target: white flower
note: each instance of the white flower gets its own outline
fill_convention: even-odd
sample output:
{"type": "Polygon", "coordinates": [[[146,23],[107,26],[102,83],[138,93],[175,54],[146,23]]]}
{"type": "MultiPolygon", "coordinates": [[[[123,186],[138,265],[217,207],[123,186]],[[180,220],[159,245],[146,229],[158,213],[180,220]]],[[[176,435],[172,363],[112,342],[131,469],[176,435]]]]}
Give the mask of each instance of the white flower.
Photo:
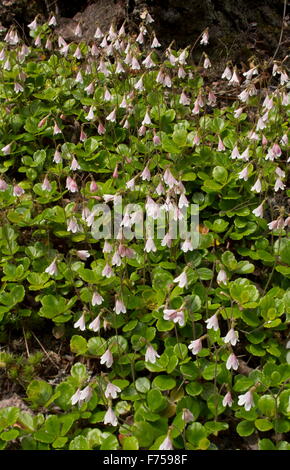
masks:
{"type": "Polygon", "coordinates": [[[218,143],[218,147],[217,149],[220,153],[220,151],[224,151],[225,149],[225,147],[221,138],[219,136],[218,140],[219,138],[218,143]]]}
{"type": "Polygon", "coordinates": [[[111,122],[116,122],[116,107],[106,118],[106,120],[110,121],[111,122]]]}
{"type": "Polygon", "coordinates": [[[151,44],[151,48],[156,48],[161,47],[161,45],[155,35],[154,38],[151,44]]]}
{"type": "Polygon", "coordinates": [[[231,158],[234,159],[238,158],[238,159],[240,158],[240,154],[238,149],[237,146],[235,146],[231,154],[231,158]]]}
{"type": "Polygon", "coordinates": [[[143,77],[142,77],[135,83],[134,88],[139,91],[143,91],[144,90],[143,81],[143,77]]]}
{"type": "Polygon", "coordinates": [[[190,105],[190,100],[187,96],[183,90],[180,96],[179,103],[185,106],[190,105]]]}
{"type": "Polygon", "coordinates": [[[45,177],[42,184],[42,190],[44,191],[48,191],[49,193],[52,189],[52,187],[46,175],[45,177]]]}
{"type": "Polygon", "coordinates": [[[75,36],[80,37],[82,36],[82,32],[80,24],[78,23],[75,29],[74,34],[75,36]]]}
{"type": "Polygon", "coordinates": [[[135,187],[135,177],[132,178],[132,179],[127,182],[126,181],[126,185],[127,189],[133,190],[135,187]]]}
{"type": "Polygon", "coordinates": [[[92,105],[89,110],[89,112],[85,117],[86,120],[93,120],[94,118],[94,108],[92,105]]]}
{"type": "Polygon", "coordinates": [[[107,263],[104,268],[102,272],[102,276],[109,278],[113,276],[114,274],[114,273],[110,265],[107,263]]]}
{"type": "Polygon", "coordinates": [[[249,147],[247,147],[242,153],[240,156],[240,160],[241,159],[245,161],[248,161],[249,159],[249,147]]]}
{"type": "Polygon", "coordinates": [[[81,228],[77,222],[76,218],[75,217],[71,217],[67,222],[67,231],[69,231],[73,233],[76,233],[81,231],[81,228]]]}
{"type": "Polygon", "coordinates": [[[149,237],[146,242],[144,249],[147,253],[152,252],[156,252],[157,249],[153,240],[151,237],[149,237]]]}
{"type": "Polygon", "coordinates": [[[35,31],[37,28],[38,27],[36,17],[31,23],[27,25],[28,27],[31,31],[35,31]]]}
{"type": "Polygon", "coordinates": [[[97,291],[94,291],[93,294],[92,299],[91,303],[92,301],[92,306],[99,305],[101,305],[104,299],[97,291]]]}
{"type": "Polygon", "coordinates": [[[224,337],[224,341],[225,343],[229,343],[233,346],[235,346],[238,341],[238,335],[236,331],[232,328],[228,331],[228,332],[226,336],[224,337]]]}
{"type": "Polygon", "coordinates": [[[251,191],[253,191],[259,193],[261,192],[262,187],[260,179],[258,178],[255,184],[251,187],[251,191]]]}
{"type": "Polygon", "coordinates": [[[219,283],[223,283],[226,284],[227,282],[227,275],[224,269],[221,269],[218,274],[217,278],[217,282],[219,283]]]}
{"type": "Polygon", "coordinates": [[[1,149],[1,150],[4,154],[5,155],[9,155],[11,151],[11,148],[12,144],[10,144],[12,143],[8,144],[1,149]]]}
{"type": "Polygon", "coordinates": [[[58,273],[56,262],[56,257],[51,264],[45,269],[45,272],[51,275],[57,275],[58,273]]]}
{"type": "Polygon", "coordinates": [[[243,404],[246,411],[249,411],[254,405],[253,395],[251,391],[249,391],[244,394],[238,396],[238,405],[242,406],[243,404]]]}
{"type": "Polygon", "coordinates": [[[182,78],[181,79],[186,77],[186,73],[183,67],[181,65],[178,69],[178,78],[182,78]]]}
{"type": "Polygon", "coordinates": [[[276,174],[281,178],[285,178],[285,172],[279,167],[277,167],[275,171],[276,174]]]}
{"type": "Polygon", "coordinates": [[[85,322],[85,317],[84,313],[83,313],[77,322],[74,323],[74,328],[78,328],[82,331],[85,331],[86,327],[85,322]]]}
{"type": "Polygon", "coordinates": [[[94,332],[98,332],[100,329],[100,315],[99,315],[89,324],[88,328],[94,331],[94,332]]]}
{"type": "Polygon", "coordinates": [[[105,364],[107,368],[110,368],[112,366],[113,362],[113,356],[110,350],[108,348],[105,353],[101,356],[100,361],[101,364],[105,364]]]}
{"type": "Polygon", "coordinates": [[[177,323],[181,326],[184,326],[184,312],[181,310],[168,309],[164,309],[164,314],[163,316],[164,320],[174,321],[172,322],[177,323]]]}
{"type": "Polygon", "coordinates": [[[13,188],[13,196],[18,197],[19,197],[25,193],[24,189],[18,185],[14,185],[13,188]]]}
{"type": "Polygon", "coordinates": [[[209,38],[208,29],[204,30],[204,31],[202,35],[202,38],[200,42],[201,45],[207,45],[209,40],[209,38]]]}
{"type": "Polygon", "coordinates": [[[141,177],[143,181],[148,180],[146,181],[150,181],[151,176],[150,171],[147,165],[146,166],[141,174],[141,177]]]}
{"type": "Polygon", "coordinates": [[[203,68],[204,67],[206,69],[211,67],[211,63],[208,57],[206,56],[204,60],[203,68]]]}
{"type": "Polygon", "coordinates": [[[146,350],[145,357],[145,361],[148,362],[155,364],[154,363],[156,362],[156,358],[159,358],[160,356],[157,352],[153,347],[152,345],[149,345],[146,350]]]}
{"type": "Polygon", "coordinates": [[[113,248],[111,244],[106,240],[104,244],[103,251],[103,253],[111,253],[113,250],[113,248]]]}
{"type": "Polygon", "coordinates": [[[90,257],[90,252],[89,254],[88,250],[78,250],[77,249],[76,254],[81,260],[85,261],[86,259],[90,257]]]}
{"type": "Polygon", "coordinates": [[[188,423],[194,421],[194,417],[190,410],[185,408],[182,413],[182,418],[185,423],[188,423]]]}
{"type": "Polygon", "coordinates": [[[229,67],[230,66],[226,66],[222,75],[221,78],[224,79],[230,80],[232,76],[232,73],[229,67]]]}
{"type": "Polygon", "coordinates": [[[81,405],[81,402],[85,401],[89,401],[92,395],[92,388],[90,386],[86,386],[81,392],[80,390],[79,398],[79,402],[81,405]]]}
{"type": "Polygon", "coordinates": [[[172,239],[169,233],[170,232],[166,233],[164,237],[161,242],[161,246],[168,246],[166,247],[170,248],[172,241],[172,239]]]}
{"type": "Polygon", "coordinates": [[[126,307],[122,300],[120,299],[116,299],[115,306],[113,310],[115,311],[117,315],[121,313],[126,313],[126,307]]]}
{"type": "Polygon", "coordinates": [[[247,102],[247,101],[249,97],[249,93],[248,89],[244,89],[238,96],[239,99],[243,102],[247,102]]]}
{"type": "Polygon", "coordinates": [[[247,181],[248,179],[248,166],[246,167],[241,171],[238,174],[238,178],[240,179],[244,179],[244,181],[247,181]]]}
{"type": "Polygon", "coordinates": [[[193,247],[191,241],[188,239],[186,239],[181,245],[181,250],[184,252],[192,251],[193,249],[193,247]]]}
{"type": "Polygon", "coordinates": [[[52,16],[48,23],[49,26],[56,26],[57,24],[55,16],[52,16]]]}
{"type": "Polygon", "coordinates": [[[263,201],[259,206],[252,211],[252,213],[257,217],[261,217],[262,219],[263,215],[263,201]]]}
{"type": "Polygon", "coordinates": [[[121,392],[121,389],[117,386],[111,383],[108,383],[105,392],[105,396],[106,398],[110,398],[114,399],[117,398],[117,394],[121,392]]]}
{"type": "Polygon", "coordinates": [[[237,358],[233,352],[228,358],[226,362],[226,367],[229,371],[231,369],[236,370],[238,369],[239,363],[237,358]]]}
{"type": "MultiPolygon", "coordinates": [[[[59,150],[56,150],[54,154],[53,162],[59,164],[57,163],[61,163],[62,161],[61,152],[60,154],[59,150]]],[[[68,178],[70,178],[72,180],[69,176],[68,178]]]]}
{"type": "Polygon", "coordinates": [[[197,352],[200,352],[202,348],[202,340],[200,339],[198,339],[193,341],[189,344],[188,349],[191,350],[192,354],[195,355],[199,353],[197,352]]]}
{"type": "Polygon", "coordinates": [[[77,389],[77,390],[73,396],[71,398],[71,404],[74,405],[80,401],[80,393],[81,393],[80,389],[77,389]]]}
{"type": "Polygon", "coordinates": [[[205,320],[205,323],[207,323],[207,329],[213,329],[214,331],[218,331],[219,327],[217,315],[215,313],[214,315],[209,318],[210,319],[205,320]]]}
{"type": "Polygon", "coordinates": [[[234,84],[239,85],[240,81],[237,71],[236,67],[235,66],[233,73],[233,74],[230,80],[229,81],[230,84],[234,85],[236,85],[234,84]]]}
{"type": "Polygon", "coordinates": [[[189,202],[185,195],[183,194],[182,193],[179,199],[178,205],[179,209],[182,209],[183,207],[187,207],[189,206],[189,202]]]}
{"type": "Polygon", "coordinates": [[[151,56],[152,53],[151,53],[142,61],[142,64],[146,65],[145,66],[145,68],[149,69],[155,66],[155,64],[152,59],[151,56]]]}
{"type": "Polygon", "coordinates": [[[280,178],[277,178],[275,182],[274,190],[276,193],[279,189],[283,190],[285,189],[285,185],[280,178]]]}
{"type": "Polygon", "coordinates": [[[74,193],[78,191],[78,187],[76,181],[69,176],[68,176],[66,180],[66,187],[70,192],[74,193]]]}
{"type": "Polygon", "coordinates": [[[232,397],[230,392],[226,392],[228,393],[224,396],[223,401],[222,403],[224,407],[228,406],[231,407],[233,403],[232,397]]]}
{"type": "Polygon", "coordinates": [[[173,450],[172,442],[170,438],[169,437],[168,435],[164,440],[159,447],[159,450],[173,450]]]}
{"type": "Polygon", "coordinates": [[[238,108],[238,109],[234,111],[234,116],[237,120],[239,118],[243,111],[243,108],[238,108]]]}
{"type": "Polygon", "coordinates": [[[186,286],[187,286],[187,276],[185,271],[183,271],[180,275],[173,280],[173,282],[178,283],[178,285],[181,289],[182,288],[186,286]]]}
{"type": "Polygon", "coordinates": [[[142,125],[150,125],[151,123],[151,119],[149,114],[148,111],[146,111],[145,116],[142,122],[142,125]]]}
{"type": "Polygon", "coordinates": [[[257,131],[265,129],[267,127],[263,119],[260,117],[258,120],[256,128],[257,131]]]}
{"type": "Polygon", "coordinates": [[[0,178],[0,191],[6,191],[8,189],[8,185],[7,184],[4,180],[0,178]]]}
{"type": "Polygon", "coordinates": [[[112,426],[116,426],[118,425],[118,421],[116,416],[114,412],[111,407],[109,407],[104,417],[104,424],[111,424],[112,426]]]}

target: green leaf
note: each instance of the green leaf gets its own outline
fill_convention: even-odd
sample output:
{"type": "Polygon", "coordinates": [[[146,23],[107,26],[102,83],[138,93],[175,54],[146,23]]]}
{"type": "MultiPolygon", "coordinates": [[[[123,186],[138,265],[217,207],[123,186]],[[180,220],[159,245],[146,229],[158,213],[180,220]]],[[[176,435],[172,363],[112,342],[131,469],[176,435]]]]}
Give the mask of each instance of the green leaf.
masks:
{"type": "Polygon", "coordinates": [[[259,398],[258,403],[258,407],[262,413],[264,415],[268,417],[274,417],[275,415],[276,405],[274,397],[268,394],[269,395],[264,395],[259,398]]]}
{"type": "Polygon", "coordinates": [[[200,444],[198,443],[207,436],[207,433],[205,428],[202,424],[198,422],[193,423],[187,427],[186,433],[186,437],[188,441],[196,447],[200,444]]]}
{"type": "Polygon", "coordinates": [[[189,395],[193,396],[197,396],[198,395],[202,392],[203,388],[201,384],[197,382],[192,382],[186,385],[186,391],[189,395]]]}
{"type": "Polygon", "coordinates": [[[173,140],[171,140],[169,136],[165,134],[162,139],[162,149],[166,152],[170,153],[177,154],[181,152],[181,148],[175,144],[173,140]]]}
{"type": "Polygon", "coordinates": [[[45,404],[49,399],[51,397],[52,393],[53,390],[51,385],[46,382],[42,380],[33,380],[29,385],[27,389],[27,395],[29,399],[33,404],[41,406],[45,404]]]}
{"type": "Polygon", "coordinates": [[[220,166],[216,166],[213,170],[213,176],[214,180],[223,185],[227,182],[228,178],[228,172],[225,168],[220,166]]]}
{"type": "Polygon", "coordinates": [[[174,388],[176,384],[176,382],[174,378],[166,375],[160,375],[155,377],[152,383],[152,386],[157,388],[158,389],[163,391],[166,390],[170,390],[174,388]]]}
{"type": "Polygon", "coordinates": [[[238,264],[233,253],[229,251],[225,251],[222,255],[221,260],[225,267],[232,271],[236,269],[238,264]]]}
{"type": "Polygon", "coordinates": [[[91,154],[94,153],[99,146],[100,144],[99,139],[98,139],[94,137],[90,137],[85,141],[84,145],[85,151],[87,154],[91,154]]]}
{"type": "Polygon", "coordinates": [[[147,393],[147,400],[149,408],[154,412],[164,408],[165,407],[167,402],[165,398],[160,391],[161,390],[153,389],[147,393]]]}
{"type": "Polygon", "coordinates": [[[0,435],[0,439],[2,439],[4,441],[11,441],[17,438],[19,434],[19,431],[15,429],[11,429],[11,430],[3,432],[0,435]]]}
{"type": "Polygon", "coordinates": [[[107,348],[107,344],[106,340],[101,337],[91,337],[87,343],[88,353],[94,356],[102,356],[105,352],[107,348]]]}
{"type": "Polygon", "coordinates": [[[132,436],[130,437],[125,437],[122,442],[122,446],[123,450],[137,450],[139,449],[139,445],[138,440],[136,437],[132,436]]]}
{"type": "Polygon", "coordinates": [[[187,145],[187,133],[186,129],[179,128],[181,129],[176,129],[173,134],[172,137],[173,142],[179,147],[183,147],[187,145]]]}
{"type": "Polygon", "coordinates": [[[73,365],[71,369],[71,376],[76,379],[78,384],[81,385],[87,378],[88,374],[85,365],[78,362],[73,365]]]}
{"type": "Polygon", "coordinates": [[[269,439],[261,439],[258,444],[259,446],[259,450],[276,450],[274,443],[269,439]]]}
{"type": "Polygon", "coordinates": [[[115,435],[110,434],[102,443],[100,449],[101,450],[108,450],[112,451],[113,450],[117,450],[119,447],[119,443],[115,435]]]}
{"type": "Polygon", "coordinates": [[[213,224],[212,226],[212,230],[217,233],[219,233],[224,232],[227,228],[229,224],[229,222],[228,222],[223,219],[216,219],[213,224]]]}
{"type": "Polygon", "coordinates": [[[242,422],[238,423],[236,430],[239,435],[245,437],[245,436],[249,436],[254,432],[255,428],[254,423],[251,421],[240,421],[242,422]]]}
{"type": "Polygon", "coordinates": [[[255,425],[258,430],[262,432],[264,432],[268,431],[273,428],[273,425],[269,420],[265,419],[258,419],[256,420],[255,421],[255,425]]]}
{"type": "Polygon", "coordinates": [[[145,393],[149,391],[151,386],[150,381],[148,378],[144,377],[139,377],[135,382],[135,386],[138,392],[143,393],[145,393]]]}
{"type": "Polygon", "coordinates": [[[86,439],[85,437],[80,435],[80,436],[75,437],[70,443],[69,446],[69,450],[90,450],[90,446],[89,448],[87,437],[86,439]]]}
{"type": "Polygon", "coordinates": [[[180,370],[185,379],[193,380],[197,378],[199,375],[199,370],[196,365],[192,362],[191,363],[185,364],[180,366],[180,370]]]}
{"type": "Polygon", "coordinates": [[[72,352],[77,354],[78,355],[84,355],[87,350],[87,344],[86,339],[81,336],[77,335],[73,335],[70,341],[70,348],[72,352]]]}

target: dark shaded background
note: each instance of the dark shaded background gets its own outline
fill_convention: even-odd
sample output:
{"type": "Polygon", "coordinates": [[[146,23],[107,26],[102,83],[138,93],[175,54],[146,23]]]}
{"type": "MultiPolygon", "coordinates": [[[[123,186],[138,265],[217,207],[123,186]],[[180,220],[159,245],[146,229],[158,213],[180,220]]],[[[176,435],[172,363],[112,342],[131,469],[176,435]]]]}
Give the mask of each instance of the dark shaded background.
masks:
{"type": "MultiPolygon", "coordinates": [[[[50,11],[56,11],[59,16],[61,25],[72,25],[81,19],[83,23],[86,40],[90,37],[97,21],[102,26],[107,27],[107,21],[112,19],[119,26],[125,18],[130,29],[137,29],[140,19],[140,12],[146,6],[155,20],[154,26],[159,40],[165,46],[175,40],[178,47],[194,43],[204,28],[210,27],[210,43],[207,49],[209,53],[217,59],[226,57],[235,61],[247,60],[253,54],[268,58],[275,53],[279,40],[282,22],[284,6],[284,0],[135,0],[2,0],[0,6],[0,20],[4,26],[8,27],[12,24],[17,24],[19,28],[25,31],[26,26],[38,13],[47,18],[50,11]]],[[[289,9],[287,9],[284,24],[284,32],[278,55],[283,58],[289,49],[290,42],[289,27],[289,9]]]]}

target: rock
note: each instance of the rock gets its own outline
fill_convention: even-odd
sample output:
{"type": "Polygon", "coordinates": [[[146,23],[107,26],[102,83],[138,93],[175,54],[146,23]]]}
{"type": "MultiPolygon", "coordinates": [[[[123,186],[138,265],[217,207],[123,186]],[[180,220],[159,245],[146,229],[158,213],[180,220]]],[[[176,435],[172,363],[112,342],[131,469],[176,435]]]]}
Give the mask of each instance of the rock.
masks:
{"type": "Polygon", "coordinates": [[[1,400],[0,401],[0,409],[4,408],[13,407],[17,407],[22,411],[28,412],[29,414],[33,414],[31,410],[24,402],[15,392],[11,397],[1,400]]]}
{"type": "Polygon", "coordinates": [[[126,12],[124,0],[99,0],[88,6],[83,12],[79,12],[72,18],[60,18],[58,22],[59,25],[56,30],[65,40],[75,42],[80,39],[75,37],[74,31],[78,23],[80,23],[83,34],[81,39],[89,40],[93,40],[97,24],[104,33],[109,30],[111,24],[114,24],[118,28],[124,20],[126,12]]]}
{"type": "MultiPolygon", "coordinates": [[[[2,0],[0,7],[0,20],[5,28],[13,24],[18,25],[20,30],[25,31],[27,37],[27,25],[38,13],[44,20],[53,11],[57,12],[59,25],[57,30],[67,41],[78,40],[74,35],[75,28],[80,21],[82,26],[84,39],[92,40],[96,27],[96,22],[105,33],[113,22],[117,27],[126,19],[126,26],[130,31],[137,32],[140,21],[140,15],[146,8],[155,20],[152,26],[164,48],[174,40],[174,48],[180,48],[189,45],[193,46],[192,57],[198,61],[203,50],[222,67],[228,59],[237,63],[246,62],[251,56],[255,55],[260,59],[271,57],[276,50],[280,35],[283,14],[284,0],[202,0],[161,0],[157,2],[153,0],[2,0]],[[200,45],[200,36],[205,27],[209,27],[209,44],[205,48],[200,45]]],[[[276,59],[284,58],[288,51],[289,45],[289,16],[286,16],[284,23],[284,35],[276,59]]]]}

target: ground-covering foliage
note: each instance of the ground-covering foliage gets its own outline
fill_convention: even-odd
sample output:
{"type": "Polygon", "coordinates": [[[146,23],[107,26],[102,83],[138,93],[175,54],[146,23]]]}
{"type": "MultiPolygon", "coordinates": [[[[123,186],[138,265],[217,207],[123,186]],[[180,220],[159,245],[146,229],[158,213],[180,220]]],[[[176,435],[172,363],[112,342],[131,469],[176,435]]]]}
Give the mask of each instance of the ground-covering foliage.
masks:
{"type": "MultiPolygon", "coordinates": [[[[191,64],[191,47],[177,51],[171,46],[162,54],[147,13],[135,38],[127,36],[124,27],[116,31],[113,27],[105,34],[97,29],[93,44],[81,41],[68,44],[54,33],[55,19],[40,25],[37,19],[30,25],[31,42],[26,46],[12,27],[2,38],[0,45],[0,172],[1,235],[0,240],[1,287],[0,298],[0,359],[1,399],[8,398],[7,390],[15,390],[26,406],[5,406],[0,409],[0,447],[10,449],[244,449],[250,436],[258,449],[290,449],[285,436],[289,429],[289,343],[287,337],[290,308],[289,192],[287,186],[289,103],[289,83],[283,61],[253,62],[244,70],[227,63],[221,79],[213,79],[206,47],[210,37],[207,30],[197,39],[196,47],[204,47],[199,65],[191,64]],[[191,219],[182,210],[193,207],[199,217],[194,240],[165,231],[164,237],[127,235],[140,216],[140,207],[150,222],[191,219]],[[100,234],[98,207],[102,203],[120,216],[118,230],[105,239],[100,234]],[[121,197],[124,210],[122,216],[115,203],[121,197]],[[41,344],[51,336],[51,347],[41,344]],[[23,348],[12,347],[18,340],[23,348]]],[[[81,37],[81,25],[74,33],[81,37]]]]}

